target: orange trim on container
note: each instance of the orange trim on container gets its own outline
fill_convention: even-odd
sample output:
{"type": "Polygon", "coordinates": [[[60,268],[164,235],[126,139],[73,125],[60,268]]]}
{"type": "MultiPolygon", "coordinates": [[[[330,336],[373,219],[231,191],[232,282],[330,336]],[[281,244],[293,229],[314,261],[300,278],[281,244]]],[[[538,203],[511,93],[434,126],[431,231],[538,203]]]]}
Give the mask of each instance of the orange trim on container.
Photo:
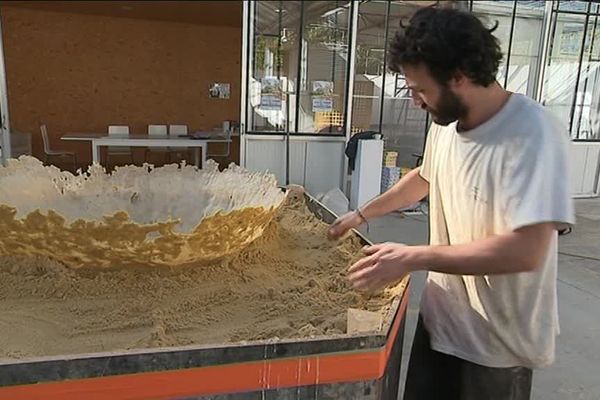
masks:
{"type": "Polygon", "coordinates": [[[408,294],[406,292],[398,309],[398,313],[391,330],[386,346],[372,351],[362,351],[248,362],[166,371],[121,375],[67,381],[0,387],[0,400],[30,400],[43,398],[47,400],[61,400],[69,398],[84,398],[88,400],[143,399],[159,399],[188,396],[194,396],[254,391],[301,386],[374,380],[381,378],[384,373],[407,306],[408,294]]]}

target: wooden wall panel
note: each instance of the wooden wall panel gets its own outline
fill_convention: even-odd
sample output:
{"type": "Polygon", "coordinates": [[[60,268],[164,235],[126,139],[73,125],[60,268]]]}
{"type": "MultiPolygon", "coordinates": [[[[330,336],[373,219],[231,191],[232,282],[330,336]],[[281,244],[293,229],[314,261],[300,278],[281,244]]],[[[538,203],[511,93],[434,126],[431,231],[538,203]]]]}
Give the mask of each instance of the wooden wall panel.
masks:
{"type": "MultiPolygon", "coordinates": [[[[69,132],[106,132],[108,124],[127,124],[134,133],[145,133],[147,124],[188,124],[191,131],[210,129],[221,126],[223,119],[238,120],[240,104],[241,22],[239,27],[196,25],[173,22],[51,12],[5,6],[1,8],[2,17],[10,115],[13,129],[33,133],[33,155],[41,157],[43,153],[39,124],[47,123],[53,147],[76,151],[82,164],[88,164],[91,158],[90,145],[60,141],[60,136],[69,132]],[[231,96],[229,100],[208,98],[208,88],[211,81],[231,83],[231,96]]],[[[143,150],[136,151],[136,161],[143,159],[143,150]]]]}

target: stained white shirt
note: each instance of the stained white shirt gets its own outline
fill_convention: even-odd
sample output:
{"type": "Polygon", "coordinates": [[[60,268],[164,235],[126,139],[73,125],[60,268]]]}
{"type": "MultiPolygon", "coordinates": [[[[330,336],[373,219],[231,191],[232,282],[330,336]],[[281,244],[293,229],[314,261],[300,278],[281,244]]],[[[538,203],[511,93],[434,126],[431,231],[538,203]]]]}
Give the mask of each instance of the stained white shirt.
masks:
{"type": "MultiPolygon", "coordinates": [[[[444,127],[433,124],[428,137],[421,174],[430,184],[430,244],[435,245],[451,245],[468,243],[512,231],[525,226],[547,222],[574,224],[573,205],[569,191],[567,156],[568,135],[566,129],[538,103],[520,94],[512,94],[501,110],[485,123],[472,130],[457,132],[456,122],[444,127]]],[[[492,275],[455,275],[429,272],[421,303],[421,311],[425,325],[430,334],[432,349],[482,365],[493,367],[543,367],[552,363],[555,351],[555,337],[559,330],[556,289],[557,267],[557,234],[552,239],[544,265],[532,272],[492,275]]]]}

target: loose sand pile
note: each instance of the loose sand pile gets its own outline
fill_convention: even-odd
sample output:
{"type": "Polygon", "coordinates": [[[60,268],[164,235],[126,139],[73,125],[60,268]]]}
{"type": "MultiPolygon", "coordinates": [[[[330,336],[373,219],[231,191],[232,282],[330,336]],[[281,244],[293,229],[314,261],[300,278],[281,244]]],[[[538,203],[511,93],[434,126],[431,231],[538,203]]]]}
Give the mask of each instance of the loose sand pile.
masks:
{"type": "Polygon", "coordinates": [[[219,262],[175,268],[116,268],[108,269],[88,268],[72,269],[44,257],[4,256],[0,260],[0,358],[17,359],[31,357],[168,346],[211,344],[275,338],[295,338],[346,333],[347,308],[356,308],[380,312],[387,315],[393,297],[402,291],[401,285],[385,291],[382,295],[373,297],[362,296],[351,289],[346,279],[346,269],[360,254],[361,245],[357,237],[352,236],[340,242],[330,242],[326,238],[327,225],[317,220],[307,209],[304,203],[296,201],[282,207],[263,235],[242,251],[219,262]]]}

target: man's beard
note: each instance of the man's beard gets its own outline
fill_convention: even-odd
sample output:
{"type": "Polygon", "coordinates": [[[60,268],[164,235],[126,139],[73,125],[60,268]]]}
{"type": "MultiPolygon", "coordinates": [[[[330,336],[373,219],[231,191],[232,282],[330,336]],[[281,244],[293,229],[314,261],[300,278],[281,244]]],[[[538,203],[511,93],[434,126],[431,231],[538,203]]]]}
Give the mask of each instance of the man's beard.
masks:
{"type": "Polygon", "coordinates": [[[429,112],[431,115],[433,120],[436,124],[446,126],[455,121],[467,115],[467,108],[458,96],[457,96],[449,89],[443,86],[441,90],[440,100],[435,108],[432,108],[424,104],[422,108],[429,112]]]}

